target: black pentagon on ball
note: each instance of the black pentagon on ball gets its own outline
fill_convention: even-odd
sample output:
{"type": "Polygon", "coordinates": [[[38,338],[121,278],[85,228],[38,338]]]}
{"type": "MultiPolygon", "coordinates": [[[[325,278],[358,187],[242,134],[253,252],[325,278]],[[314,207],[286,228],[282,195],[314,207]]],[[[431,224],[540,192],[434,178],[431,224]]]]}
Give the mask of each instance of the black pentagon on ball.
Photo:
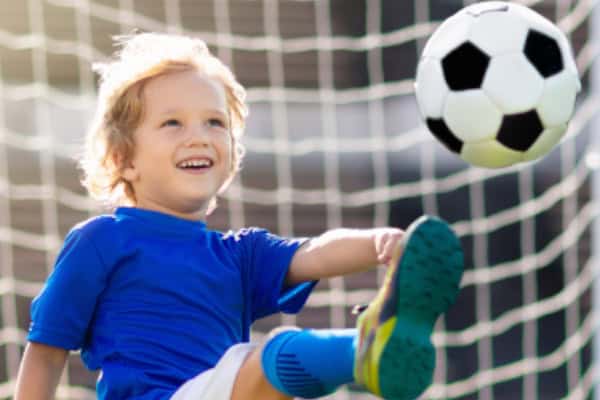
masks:
{"type": "Polygon", "coordinates": [[[475,89],[480,88],[490,61],[490,56],[469,41],[463,43],[447,54],[442,60],[442,67],[446,82],[451,90],[456,91],[475,89]]]}
{"type": "Polygon", "coordinates": [[[535,110],[531,110],[523,113],[513,114],[504,116],[502,123],[496,138],[498,142],[510,149],[517,151],[526,151],[534,144],[544,129],[540,118],[535,110]]]}
{"type": "Polygon", "coordinates": [[[433,135],[441,142],[451,151],[456,153],[460,153],[463,146],[463,142],[452,133],[446,124],[442,119],[437,119],[427,118],[426,121],[427,126],[433,135]]]}
{"type": "Polygon", "coordinates": [[[560,48],[555,39],[552,38],[536,30],[529,30],[524,47],[524,53],[528,59],[535,67],[540,74],[545,78],[547,78],[563,70],[563,62],[560,48]]]}

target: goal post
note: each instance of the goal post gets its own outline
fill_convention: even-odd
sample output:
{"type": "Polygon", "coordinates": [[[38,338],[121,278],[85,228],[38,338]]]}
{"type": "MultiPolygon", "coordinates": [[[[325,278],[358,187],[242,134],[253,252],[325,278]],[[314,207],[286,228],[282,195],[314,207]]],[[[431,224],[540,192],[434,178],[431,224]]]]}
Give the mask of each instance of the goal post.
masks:
{"type": "MultiPolygon", "coordinates": [[[[584,87],[567,134],[559,147],[541,161],[492,171],[470,167],[442,147],[426,129],[418,114],[413,85],[418,57],[428,37],[445,18],[474,1],[464,0],[254,0],[26,0],[3,3],[0,29],[0,398],[11,399],[29,322],[29,305],[48,275],[66,232],[77,222],[103,211],[84,194],[74,160],[95,106],[96,79],[89,66],[112,53],[111,36],[141,30],[184,33],[202,38],[247,87],[250,115],[243,141],[248,151],[241,171],[207,223],[218,231],[256,225],[282,235],[309,236],[340,226],[362,228],[390,225],[405,227],[422,214],[436,214],[449,221],[460,237],[465,250],[466,268],[458,301],[436,327],[437,367],[434,380],[424,399],[600,399],[594,386],[599,376],[600,339],[596,335],[600,294],[595,288],[599,244],[598,203],[600,154],[595,136],[599,126],[598,64],[599,6],[596,0],[519,0],[557,23],[571,40],[584,87]]],[[[298,316],[276,315],[257,322],[252,329],[253,340],[261,341],[271,328],[284,324],[311,328],[354,327],[353,305],[370,302],[383,279],[384,267],[369,272],[321,281],[302,312],[298,316]]],[[[57,394],[59,399],[93,399],[96,374],[85,370],[77,354],[71,355],[57,394]]],[[[375,398],[349,386],[330,396],[329,400],[365,400],[375,398]]]]}

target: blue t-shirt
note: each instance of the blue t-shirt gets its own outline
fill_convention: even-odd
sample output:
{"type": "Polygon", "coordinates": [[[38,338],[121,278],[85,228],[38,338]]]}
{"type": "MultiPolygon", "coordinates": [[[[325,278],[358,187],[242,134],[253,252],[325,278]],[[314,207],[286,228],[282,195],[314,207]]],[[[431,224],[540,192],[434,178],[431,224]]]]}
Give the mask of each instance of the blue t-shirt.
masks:
{"type": "Polygon", "coordinates": [[[32,319],[28,340],[71,350],[81,349],[81,356],[88,369],[103,370],[96,387],[100,399],[167,399],[187,380],[213,366],[230,346],[249,340],[250,325],[257,319],[281,311],[293,313],[299,311],[314,286],[314,281],[286,289],[284,280],[293,255],[303,241],[275,236],[262,229],[251,228],[225,234],[207,229],[204,223],[186,220],[162,213],[134,208],[118,208],[114,214],[97,217],[80,224],[71,230],[57,259],[55,268],[42,291],[32,302],[32,319]]]}

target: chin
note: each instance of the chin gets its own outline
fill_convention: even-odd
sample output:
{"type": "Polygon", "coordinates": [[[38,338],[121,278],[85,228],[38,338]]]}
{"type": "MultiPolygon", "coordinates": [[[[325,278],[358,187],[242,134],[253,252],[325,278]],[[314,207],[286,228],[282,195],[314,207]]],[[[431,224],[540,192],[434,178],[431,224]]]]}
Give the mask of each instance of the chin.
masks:
{"type": "Polygon", "coordinates": [[[212,198],[208,198],[204,197],[200,198],[196,197],[197,198],[188,198],[181,203],[181,209],[188,213],[193,213],[202,212],[206,210],[212,198]]]}

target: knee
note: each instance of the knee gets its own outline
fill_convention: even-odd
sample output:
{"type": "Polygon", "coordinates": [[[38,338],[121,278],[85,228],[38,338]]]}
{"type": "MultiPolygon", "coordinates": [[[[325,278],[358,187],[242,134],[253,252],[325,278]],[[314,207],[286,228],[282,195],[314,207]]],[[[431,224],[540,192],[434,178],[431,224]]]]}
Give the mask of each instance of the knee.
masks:
{"type": "Polygon", "coordinates": [[[235,381],[232,393],[232,400],[262,399],[267,400],[292,400],[293,398],[278,391],[268,380],[263,372],[262,363],[262,346],[252,351],[241,366],[235,381]]]}

